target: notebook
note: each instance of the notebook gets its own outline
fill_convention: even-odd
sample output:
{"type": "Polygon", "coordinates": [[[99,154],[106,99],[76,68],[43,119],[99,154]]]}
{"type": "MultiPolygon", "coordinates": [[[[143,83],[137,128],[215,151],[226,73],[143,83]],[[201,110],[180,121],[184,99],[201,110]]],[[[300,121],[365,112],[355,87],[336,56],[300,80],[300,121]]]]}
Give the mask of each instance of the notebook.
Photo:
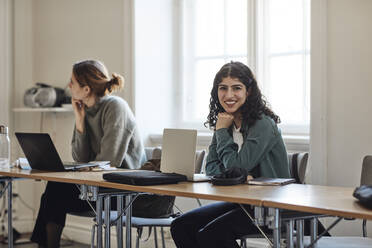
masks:
{"type": "Polygon", "coordinates": [[[248,184],[253,185],[267,185],[271,186],[280,185],[284,185],[292,183],[295,183],[295,179],[291,178],[272,178],[258,177],[260,178],[256,178],[249,180],[248,179],[248,184]]]}
{"type": "Polygon", "coordinates": [[[93,167],[98,165],[95,163],[89,163],[67,162],[62,162],[58,153],[49,135],[45,133],[24,133],[16,132],[15,134],[18,141],[28,161],[31,168],[34,169],[48,171],[61,171],[74,170],[86,167],[93,167]]]}
{"type": "Polygon", "coordinates": [[[163,139],[161,161],[161,171],[167,173],[176,173],[184,175],[187,177],[188,181],[209,181],[211,177],[209,177],[204,174],[195,174],[196,147],[197,139],[197,130],[181,129],[164,129],[163,134],[163,139]]]}

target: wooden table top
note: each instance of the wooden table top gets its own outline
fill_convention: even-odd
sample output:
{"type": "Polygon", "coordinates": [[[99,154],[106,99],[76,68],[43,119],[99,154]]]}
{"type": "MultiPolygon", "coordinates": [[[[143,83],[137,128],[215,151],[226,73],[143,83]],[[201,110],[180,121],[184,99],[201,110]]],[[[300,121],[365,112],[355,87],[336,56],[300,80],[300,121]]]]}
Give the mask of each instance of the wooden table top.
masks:
{"type": "Polygon", "coordinates": [[[265,199],[263,205],[269,207],[287,209],[322,214],[351,218],[360,218],[372,220],[372,210],[366,208],[360,205],[356,199],[352,195],[355,188],[347,187],[341,187],[327,186],[313,185],[289,184],[289,185],[278,187],[270,190],[272,194],[271,196],[265,199]]]}
{"type": "MultiPolygon", "coordinates": [[[[65,172],[46,172],[34,170],[23,170],[16,168],[9,169],[0,169],[0,175],[4,176],[28,178],[33,179],[49,181],[62,182],[111,188],[139,192],[143,192],[159,194],[212,200],[219,201],[223,201],[247,204],[258,206],[262,206],[262,202],[265,194],[269,191],[267,186],[259,186],[239,185],[227,187],[223,186],[215,186],[207,182],[183,182],[176,184],[145,186],[138,186],[107,182],[101,176],[109,171],[102,171],[98,172],[94,171],[87,171],[81,172],[77,171],[65,172]]],[[[135,171],[133,170],[120,170],[115,171],[135,171]]]]}
{"type": "Polygon", "coordinates": [[[81,172],[45,172],[33,170],[22,170],[15,167],[10,169],[0,169],[0,176],[18,177],[50,181],[90,185],[125,190],[186,197],[230,202],[285,209],[323,214],[353,218],[362,218],[372,220],[372,211],[362,207],[352,195],[354,188],[346,187],[337,187],[313,185],[290,184],[283,186],[256,186],[252,185],[220,186],[215,186],[207,182],[184,182],[176,184],[166,185],[142,186],[137,186],[107,182],[102,179],[102,175],[108,171],[95,172],[91,171],[81,172]]]}

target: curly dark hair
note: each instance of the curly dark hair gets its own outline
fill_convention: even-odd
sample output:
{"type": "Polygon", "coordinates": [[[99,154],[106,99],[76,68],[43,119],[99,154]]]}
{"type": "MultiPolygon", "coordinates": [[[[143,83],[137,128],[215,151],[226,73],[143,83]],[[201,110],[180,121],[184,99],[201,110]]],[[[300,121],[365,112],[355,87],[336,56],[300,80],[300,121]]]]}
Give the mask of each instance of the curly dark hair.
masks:
{"type": "Polygon", "coordinates": [[[275,123],[280,123],[280,119],[269,107],[267,102],[261,92],[259,88],[256,80],[251,70],[247,66],[240,62],[231,61],[231,62],[224,65],[222,67],[217,73],[214,80],[213,85],[211,92],[210,105],[209,104],[210,111],[207,120],[204,124],[205,126],[209,125],[209,128],[215,129],[217,120],[218,113],[225,112],[219,101],[218,96],[218,86],[224,78],[231,77],[229,78],[237,79],[245,85],[247,92],[250,88],[250,94],[247,98],[244,104],[240,107],[243,121],[245,123],[250,127],[257,121],[255,120],[261,119],[261,115],[264,114],[272,118],[275,123]]]}

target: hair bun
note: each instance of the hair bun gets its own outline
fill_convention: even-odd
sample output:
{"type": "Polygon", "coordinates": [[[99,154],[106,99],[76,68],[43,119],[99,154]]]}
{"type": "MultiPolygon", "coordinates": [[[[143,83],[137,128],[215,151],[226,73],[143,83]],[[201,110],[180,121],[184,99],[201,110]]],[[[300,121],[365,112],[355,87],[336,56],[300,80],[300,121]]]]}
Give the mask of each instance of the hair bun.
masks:
{"type": "Polygon", "coordinates": [[[110,93],[114,91],[117,91],[123,88],[124,84],[124,79],[120,74],[114,73],[113,72],[111,80],[107,82],[107,89],[109,92],[110,93]]]}

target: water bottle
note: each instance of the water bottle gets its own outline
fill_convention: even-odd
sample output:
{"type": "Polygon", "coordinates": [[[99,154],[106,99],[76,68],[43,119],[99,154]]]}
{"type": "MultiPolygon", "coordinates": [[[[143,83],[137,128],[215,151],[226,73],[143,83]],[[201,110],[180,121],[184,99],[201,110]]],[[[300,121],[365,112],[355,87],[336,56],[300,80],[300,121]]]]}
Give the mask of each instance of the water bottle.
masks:
{"type": "Polygon", "coordinates": [[[0,168],[9,168],[10,166],[10,140],[8,134],[8,127],[1,125],[0,126],[0,168]]]}

